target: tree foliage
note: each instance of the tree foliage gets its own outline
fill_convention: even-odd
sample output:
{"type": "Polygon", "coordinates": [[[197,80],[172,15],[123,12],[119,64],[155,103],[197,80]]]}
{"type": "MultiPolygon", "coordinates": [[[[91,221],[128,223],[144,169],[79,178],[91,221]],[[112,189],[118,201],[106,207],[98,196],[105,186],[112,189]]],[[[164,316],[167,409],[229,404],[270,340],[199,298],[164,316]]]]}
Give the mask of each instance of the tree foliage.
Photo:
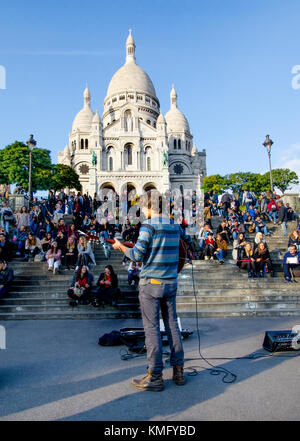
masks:
{"type": "Polygon", "coordinates": [[[292,185],[296,185],[299,184],[299,180],[297,175],[295,172],[288,169],[276,169],[272,171],[273,185],[274,187],[279,189],[282,193],[286,193],[286,190],[290,189],[292,185]]]}
{"type": "Polygon", "coordinates": [[[217,195],[223,193],[226,189],[226,179],[217,173],[216,175],[213,175],[207,176],[203,179],[203,183],[202,188],[204,192],[211,191],[216,191],[217,195]]]}
{"type": "Polygon", "coordinates": [[[51,178],[50,188],[56,191],[67,187],[71,189],[75,189],[79,191],[81,190],[81,186],[78,175],[73,168],[66,165],[61,164],[53,165],[53,170],[51,178]]]}
{"type": "MultiPolygon", "coordinates": [[[[1,183],[10,184],[16,184],[27,190],[28,188],[29,174],[29,150],[26,144],[17,141],[10,145],[9,145],[0,151],[0,175],[1,183]]],[[[32,152],[32,191],[41,190],[46,190],[48,188],[48,177],[50,176],[52,164],[51,165],[50,151],[45,149],[35,148],[32,152]]]]}
{"type": "MultiPolygon", "coordinates": [[[[202,188],[205,192],[214,190],[219,194],[229,190],[234,194],[239,194],[246,189],[253,192],[257,195],[263,192],[270,191],[270,176],[269,172],[263,174],[247,172],[238,172],[223,176],[219,175],[212,175],[204,178],[202,188]]],[[[299,182],[297,174],[295,172],[288,169],[272,169],[273,184],[274,188],[279,190],[283,193],[293,185],[297,185],[299,182]]]]}
{"type": "MultiPolygon", "coordinates": [[[[51,164],[50,151],[46,149],[34,148],[32,152],[32,173],[31,177],[32,187],[32,191],[52,189],[54,190],[69,187],[80,191],[81,187],[77,173],[71,167],[60,164],[51,164]]],[[[0,151],[0,184],[16,184],[28,191],[29,173],[29,150],[27,145],[17,141],[1,150],[0,151]]]]}

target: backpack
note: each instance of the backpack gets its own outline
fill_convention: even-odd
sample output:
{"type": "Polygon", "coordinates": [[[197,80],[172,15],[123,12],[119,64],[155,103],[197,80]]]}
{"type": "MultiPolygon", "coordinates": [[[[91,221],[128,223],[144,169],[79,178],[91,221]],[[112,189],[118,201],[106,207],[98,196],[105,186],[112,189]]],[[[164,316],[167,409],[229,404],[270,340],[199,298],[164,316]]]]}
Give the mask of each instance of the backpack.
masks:
{"type": "Polygon", "coordinates": [[[120,338],[120,332],[115,330],[112,331],[112,332],[104,334],[104,335],[99,338],[98,344],[102,346],[116,346],[122,344],[122,342],[120,338]]]}

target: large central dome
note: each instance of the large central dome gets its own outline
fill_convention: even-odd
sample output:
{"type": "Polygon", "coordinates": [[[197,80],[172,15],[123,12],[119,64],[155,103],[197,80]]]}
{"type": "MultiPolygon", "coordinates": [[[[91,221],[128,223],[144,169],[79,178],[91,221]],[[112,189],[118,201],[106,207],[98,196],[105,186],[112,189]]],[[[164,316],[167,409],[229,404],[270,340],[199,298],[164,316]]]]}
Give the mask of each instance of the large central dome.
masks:
{"type": "Polygon", "coordinates": [[[107,92],[106,98],[110,97],[121,92],[129,91],[133,91],[148,94],[156,98],[156,94],[155,89],[152,82],[150,78],[147,74],[141,67],[136,64],[135,55],[135,44],[132,36],[131,30],[126,42],[126,62],[113,76],[109,84],[107,92]]]}
{"type": "Polygon", "coordinates": [[[111,96],[118,93],[126,91],[134,91],[141,92],[149,94],[154,97],[156,97],[156,93],[153,84],[151,80],[144,70],[134,62],[129,62],[120,68],[113,76],[108,87],[107,93],[107,97],[111,96]]]}

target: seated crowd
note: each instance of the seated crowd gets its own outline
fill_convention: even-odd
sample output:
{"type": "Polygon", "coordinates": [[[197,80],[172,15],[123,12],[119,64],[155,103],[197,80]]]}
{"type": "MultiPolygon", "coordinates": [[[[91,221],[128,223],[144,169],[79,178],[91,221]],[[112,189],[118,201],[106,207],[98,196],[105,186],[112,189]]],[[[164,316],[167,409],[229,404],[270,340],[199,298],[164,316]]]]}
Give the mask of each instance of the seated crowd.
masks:
{"type": "MultiPolygon", "coordinates": [[[[215,191],[205,193],[204,224],[200,231],[198,236],[200,256],[206,260],[216,260],[223,265],[225,256],[228,252],[228,244],[232,245],[232,256],[240,270],[243,269],[247,270],[249,278],[264,277],[267,272],[274,278],[274,268],[266,239],[270,234],[266,221],[281,225],[284,237],[287,237],[287,222],[298,218],[287,202],[286,206],[279,198],[269,194],[263,194],[257,199],[253,193],[245,190],[241,200],[238,200],[227,193],[219,198],[215,191]],[[216,215],[223,217],[215,232],[213,232],[211,218],[216,215]]],[[[289,283],[300,268],[300,224],[289,238],[288,251],[283,258],[283,265],[285,281],[289,283]]]]}
{"type": "MultiPolygon", "coordinates": [[[[107,208],[103,219],[102,204],[111,197],[118,199],[117,210],[121,209],[128,213],[128,209],[136,203],[137,199],[136,195],[127,200],[122,194],[122,197],[107,195],[102,202],[96,194],[92,200],[91,196],[72,193],[68,196],[62,191],[57,195],[50,191],[48,199],[43,199],[40,203],[34,198],[31,211],[24,206],[17,213],[13,213],[7,202],[3,201],[1,210],[0,247],[0,280],[3,276],[3,283],[0,282],[0,297],[8,291],[12,276],[6,263],[15,257],[22,258],[27,262],[45,261],[49,271],[58,274],[61,268],[74,271],[72,283],[68,293],[73,306],[83,302],[98,306],[104,303],[116,305],[120,291],[118,287],[118,278],[111,265],[106,266],[92,290],[94,278],[89,268],[96,264],[93,248],[86,235],[97,236],[104,248],[106,259],[110,258],[110,248],[105,241],[116,236],[125,242],[136,243],[141,223],[135,223],[127,216],[125,224],[113,223],[108,222],[114,215],[107,208]],[[65,214],[73,216],[73,223],[66,224],[64,218],[65,214]]],[[[232,254],[239,269],[247,269],[249,277],[263,277],[267,271],[274,277],[274,269],[266,240],[270,233],[265,221],[269,221],[282,225],[283,236],[287,236],[287,221],[296,219],[296,215],[288,204],[284,205],[278,198],[265,194],[256,199],[252,192],[245,190],[242,198],[238,199],[226,193],[220,198],[215,192],[204,194],[204,224],[194,241],[195,247],[188,250],[188,259],[200,258],[216,261],[223,264],[229,252],[229,245],[233,249],[232,254]],[[223,217],[215,232],[212,227],[212,218],[215,214],[223,217]],[[250,240],[251,233],[255,235],[254,239],[250,240]],[[200,251],[196,252],[197,246],[200,251]]],[[[299,253],[300,232],[298,227],[289,238],[289,251],[285,254],[283,264],[285,281],[290,282],[300,264],[299,253]]],[[[138,285],[140,268],[139,264],[129,261],[124,255],[122,264],[129,263],[128,272],[128,285],[138,285]]],[[[192,216],[196,213],[197,203],[196,191],[190,196],[192,216]]],[[[173,200],[172,207],[171,222],[175,212],[181,211],[180,202],[173,200]]],[[[181,226],[186,229],[187,224],[183,218],[181,226]]]]}

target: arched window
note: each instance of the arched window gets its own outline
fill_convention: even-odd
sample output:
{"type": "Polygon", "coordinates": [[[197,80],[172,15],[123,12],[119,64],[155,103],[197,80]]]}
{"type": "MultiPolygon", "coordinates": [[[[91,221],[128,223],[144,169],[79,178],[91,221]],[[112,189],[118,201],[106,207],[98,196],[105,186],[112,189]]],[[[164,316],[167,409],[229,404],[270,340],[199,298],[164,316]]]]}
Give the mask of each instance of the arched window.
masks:
{"type": "Polygon", "coordinates": [[[149,157],[147,157],[147,171],[151,171],[151,158],[149,157]]]}
{"type": "Polygon", "coordinates": [[[132,165],[132,147],[131,145],[127,145],[125,148],[127,155],[127,165],[132,165]]]}
{"type": "Polygon", "coordinates": [[[81,139],[81,149],[84,149],[84,141],[85,140],[81,139]]]}
{"type": "Polygon", "coordinates": [[[175,138],[174,141],[174,149],[177,149],[177,143],[175,138]]]}
{"type": "Polygon", "coordinates": [[[85,139],[85,149],[88,149],[88,139],[85,139]]]}
{"type": "Polygon", "coordinates": [[[113,157],[110,156],[109,159],[109,171],[113,171],[113,157]]]}
{"type": "Polygon", "coordinates": [[[178,149],[181,149],[181,141],[182,140],[178,139],[178,149]]]}

